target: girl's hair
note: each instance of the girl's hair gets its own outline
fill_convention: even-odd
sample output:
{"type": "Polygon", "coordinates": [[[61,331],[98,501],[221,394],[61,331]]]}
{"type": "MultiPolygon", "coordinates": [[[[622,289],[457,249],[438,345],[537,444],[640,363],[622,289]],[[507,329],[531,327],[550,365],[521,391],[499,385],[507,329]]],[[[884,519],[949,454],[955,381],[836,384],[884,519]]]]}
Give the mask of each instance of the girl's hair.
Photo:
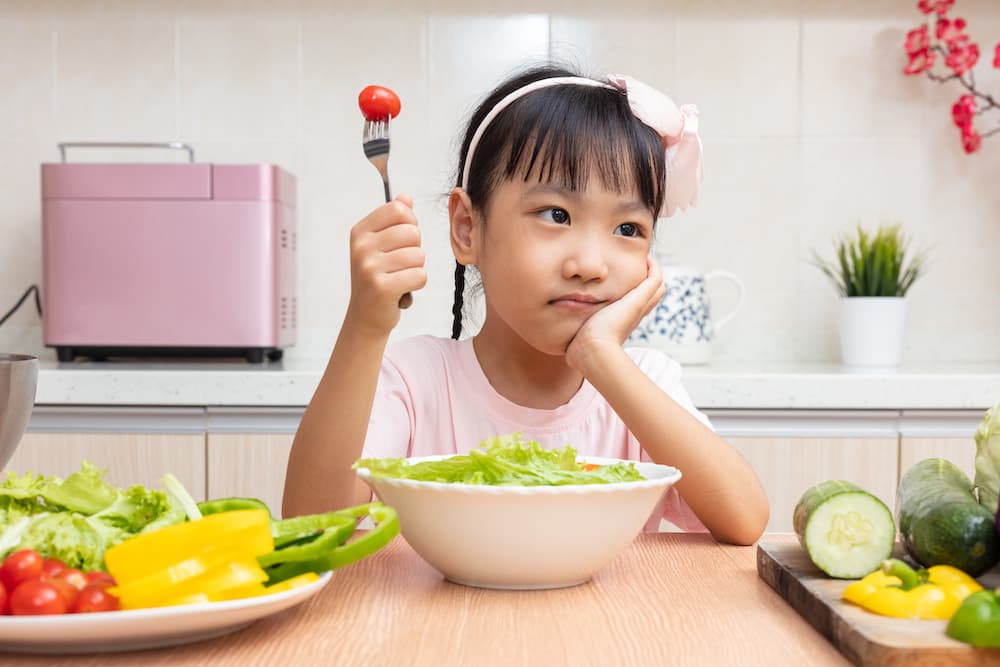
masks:
{"type": "MultiPolygon", "coordinates": [[[[474,209],[485,213],[492,193],[504,182],[519,177],[526,181],[535,173],[544,182],[555,182],[574,191],[585,188],[593,172],[608,189],[621,193],[634,188],[656,219],[664,198],[666,166],[663,146],[657,133],[633,115],[624,91],[601,86],[557,85],[534,91],[516,100],[496,116],[483,132],[473,156],[466,190],[474,209]]],[[[580,75],[561,67],[546,65],[522,72],[497,86],[483,101],[472,115],[461,146],[457,174],[459,187],[472,137],[487,114],[508,94],[532,82],[548,78],[580,75]]],[[[456,261],[452,339],[460,338],[465,285],[465,266],[456,261]]]]}

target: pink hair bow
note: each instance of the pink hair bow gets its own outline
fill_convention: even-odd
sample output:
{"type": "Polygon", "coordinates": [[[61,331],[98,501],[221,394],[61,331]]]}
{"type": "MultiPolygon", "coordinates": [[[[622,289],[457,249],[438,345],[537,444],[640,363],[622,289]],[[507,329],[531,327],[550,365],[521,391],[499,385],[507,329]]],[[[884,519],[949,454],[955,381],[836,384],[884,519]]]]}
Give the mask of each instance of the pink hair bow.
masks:
{"type": "Polygon", "coordinates": [[[702,145],[698,131],[698,111],[695,105],[683,105],[679,107],[667,96],[650,86],[628,76],[611,74],[608,79],[613,86],[625,92],[632,112],[641,121],[653,129],[660,135],[665,151],[667,163],[667,181],[663,207],[659,213],[661,217],[671,217],[678,209],[683,210],[696,204],[699,187],[703,179],[702,145]]]}

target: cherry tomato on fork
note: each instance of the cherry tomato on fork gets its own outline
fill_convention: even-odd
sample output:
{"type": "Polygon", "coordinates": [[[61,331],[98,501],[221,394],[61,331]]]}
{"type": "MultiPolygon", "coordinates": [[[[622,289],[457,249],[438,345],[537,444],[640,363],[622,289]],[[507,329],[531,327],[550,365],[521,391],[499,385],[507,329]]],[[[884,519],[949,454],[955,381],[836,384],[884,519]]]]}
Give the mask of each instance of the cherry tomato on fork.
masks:
{"type": "Polygon", "coordinates": [[[372,121],[385,120],[397,117],[401,109],[401,102],[396,93],[385,87],[374,85],[369,85],[362,90],[358,97],[359,106],[366,120],[372,121]]]}

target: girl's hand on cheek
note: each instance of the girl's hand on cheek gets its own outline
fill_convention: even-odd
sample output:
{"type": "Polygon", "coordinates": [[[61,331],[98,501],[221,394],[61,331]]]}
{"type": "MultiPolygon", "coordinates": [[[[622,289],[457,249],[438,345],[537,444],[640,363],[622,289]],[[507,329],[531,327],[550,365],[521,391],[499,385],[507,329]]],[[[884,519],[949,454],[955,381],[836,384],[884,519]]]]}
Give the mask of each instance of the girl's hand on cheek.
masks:
{"type": "Polygon", "coordinates": [[[400,194],[396,199],[377,208],[352,228],[350,238],[351,294],[345,324],[349,322],[374,335],[387,335],[396,325],[400,318],[399,300],[402,295],[423,288],[427,279],[424,267],[424,254],[420,244],[420,233],[412,207],[412,198],[400,194]]]}
{"type": "Polygon", "coordinates": [[[647,257],[647,275],[639,284],[616,301],[610,303],[587,319],[568,346],[566,352],[567,363],[581,372],[585,372],[583,367],[589,357],[605,346],[621,347],[624,341],[638,325],[642,318],[656,306],[665,292],[661,269],[654,259],[647,257]]]}

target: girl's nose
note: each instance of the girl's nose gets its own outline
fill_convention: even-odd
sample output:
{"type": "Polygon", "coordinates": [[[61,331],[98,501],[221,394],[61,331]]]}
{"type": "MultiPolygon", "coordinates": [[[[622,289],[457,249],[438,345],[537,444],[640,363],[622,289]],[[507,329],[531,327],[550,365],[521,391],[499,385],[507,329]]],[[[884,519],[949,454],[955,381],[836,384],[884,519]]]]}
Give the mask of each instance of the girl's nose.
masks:
{"type": "Polygon", "coordinates": [[[563,276],[568,279],[579,279],[584,281],[603,280],[608,276],[609,270],[603,249],[599,240],[588,235],[583,235],[576,239],[566,255],[563,264],[563,276]]]}

